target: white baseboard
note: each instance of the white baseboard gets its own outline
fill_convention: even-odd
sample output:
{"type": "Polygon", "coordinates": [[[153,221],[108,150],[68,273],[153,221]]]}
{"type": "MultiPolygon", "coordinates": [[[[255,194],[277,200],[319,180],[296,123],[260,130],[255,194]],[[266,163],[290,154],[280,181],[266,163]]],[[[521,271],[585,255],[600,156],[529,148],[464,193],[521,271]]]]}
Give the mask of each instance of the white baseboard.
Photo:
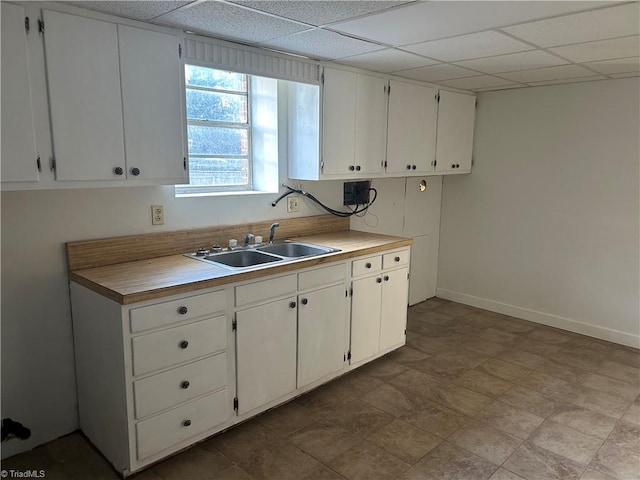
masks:
{"type": "Polygon", "coordinates": [[[438,288],[436,295],[441,298],[502,314],[558,328],[635,348],[640,349],[640,336],[603,327],[592,325],[568,318],[507,304],[446,289],[438,288]]]}

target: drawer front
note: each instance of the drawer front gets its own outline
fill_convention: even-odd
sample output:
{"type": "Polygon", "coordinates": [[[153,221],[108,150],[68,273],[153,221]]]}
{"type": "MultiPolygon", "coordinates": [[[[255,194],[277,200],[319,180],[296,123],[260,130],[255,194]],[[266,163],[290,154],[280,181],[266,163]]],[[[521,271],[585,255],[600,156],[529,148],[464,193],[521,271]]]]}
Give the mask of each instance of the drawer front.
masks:
{"type": "Polygon", "coordinates": [[[198,295],[176,300],[133,309],[130,312],[130,327],[132,333],[140,332],[149,329],[166,325],[173,323],[219,312],[226,310],[226,299],[225,290],[210,293],[198,295]]]}
{"type": "Polygon", "coordinates": [[[305,290],[320,286],[336,283],[345,279],[345,264],[340,264],[338,265],[334,265],[309,271],[298,274],[298,290],[305,290]]]}
{"type": "Polygon", "coordinates": [[[226,348],[227,341],[226,322],[226,316],[222,315],[190,324],[171,328],[161,331],[132,338],[133,373],[135,376],[147,373],[165,367],[191,360],[226,348]]]}
{"type": "Polygon", "coordinates": [[[227,380],[227,352],[212,357],[145,378],[134,382],[134,398],[136,418],[142,418],[213,391],[225,387],[227,380]]]}
{"type": "Polygon", "coordinates": [[[357,276],[382,270],[382,256],[376,256],[374,257],[369,257],[364,259],[356,260],[352,261],[352,275],[357,276]]]}
{"type": "Polygon", "coordinates": [[[294,274],[256,282],[236,287],[235,292],[236,297],[235,302],[236,306],[242,306],[291,294],[296,292],[297,284],[297,275],[294,274]]]}
{"type": "Polygon", "coordinates": [[[226,389],[143,421],[136,424],[137,450],[137,456],[139,460],[160,452],[182,441],[211,429],[227,420],[230,416],[230,403],[226,389]]]}
{"type": "Polygon", "coordinates": [[[398,266],[404,266],[409,264],[410,250],[402,250],[402,251],[385,254],[383,256],[383,268],[385,269],[392,268],[398,266]]]}

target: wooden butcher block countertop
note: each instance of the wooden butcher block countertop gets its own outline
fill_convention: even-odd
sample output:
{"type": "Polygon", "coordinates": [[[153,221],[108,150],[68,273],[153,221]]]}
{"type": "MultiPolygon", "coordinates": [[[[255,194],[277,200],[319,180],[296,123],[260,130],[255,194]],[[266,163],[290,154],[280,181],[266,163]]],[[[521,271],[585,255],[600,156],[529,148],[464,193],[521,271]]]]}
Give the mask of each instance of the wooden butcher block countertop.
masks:
{"type": "MultiPolygon", "coordinates": [[[[254,267],[249,270],[237,271],[187,257],[177,254],[76,270],[72,269],[73,261],[69,259],[70,279],[123,305],[160,298],[171,295],[191,292],[203,289],[295,270],[411,245],[412,239],[348,230],[340,230],[318,234],[290,237],[291,240],[302,241],[340,249],[340,252],[315,257],[303,258],[285,263],[269,264],[254,267]]],[[[71,250],[68,243],[68,255],[71,256],[71,250]]]]}

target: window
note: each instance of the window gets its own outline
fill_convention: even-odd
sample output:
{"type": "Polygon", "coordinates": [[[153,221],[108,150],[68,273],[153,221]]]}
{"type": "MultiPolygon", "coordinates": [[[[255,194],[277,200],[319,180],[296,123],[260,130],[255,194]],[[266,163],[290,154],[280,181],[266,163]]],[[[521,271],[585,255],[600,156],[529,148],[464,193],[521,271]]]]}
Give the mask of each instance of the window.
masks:
{"type": "Polygon", "coordinates": [[[176,194],[201,194],[234,191],[273,191],[278,181],[271,178],[278,175],[278,85],[277,80],[188,64],[185,67],[185,83],[189,168],[189,184],[176,187],[176,194]]]}

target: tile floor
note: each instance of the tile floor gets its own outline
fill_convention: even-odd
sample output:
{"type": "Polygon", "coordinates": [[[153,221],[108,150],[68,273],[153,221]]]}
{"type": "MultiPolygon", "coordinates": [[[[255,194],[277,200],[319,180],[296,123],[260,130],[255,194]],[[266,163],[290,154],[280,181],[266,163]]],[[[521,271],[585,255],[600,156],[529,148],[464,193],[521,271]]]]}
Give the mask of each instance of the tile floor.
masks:
{"type": "MultiPolygon", "coordinates": [[[[493,480],[536,479],[628,480],[640,478],[640,351],[439,299],[433,299],[410,308],[406,346],[295,400],[206,441],[135,476],[135,480],[286,479],[299,480],[348,479],[352,480],[427,479],[493,480]]],[[[117,475],[78,432],[2,462],[2,469],[46,469],[47,479],[115,479],[117,475]]]]}

